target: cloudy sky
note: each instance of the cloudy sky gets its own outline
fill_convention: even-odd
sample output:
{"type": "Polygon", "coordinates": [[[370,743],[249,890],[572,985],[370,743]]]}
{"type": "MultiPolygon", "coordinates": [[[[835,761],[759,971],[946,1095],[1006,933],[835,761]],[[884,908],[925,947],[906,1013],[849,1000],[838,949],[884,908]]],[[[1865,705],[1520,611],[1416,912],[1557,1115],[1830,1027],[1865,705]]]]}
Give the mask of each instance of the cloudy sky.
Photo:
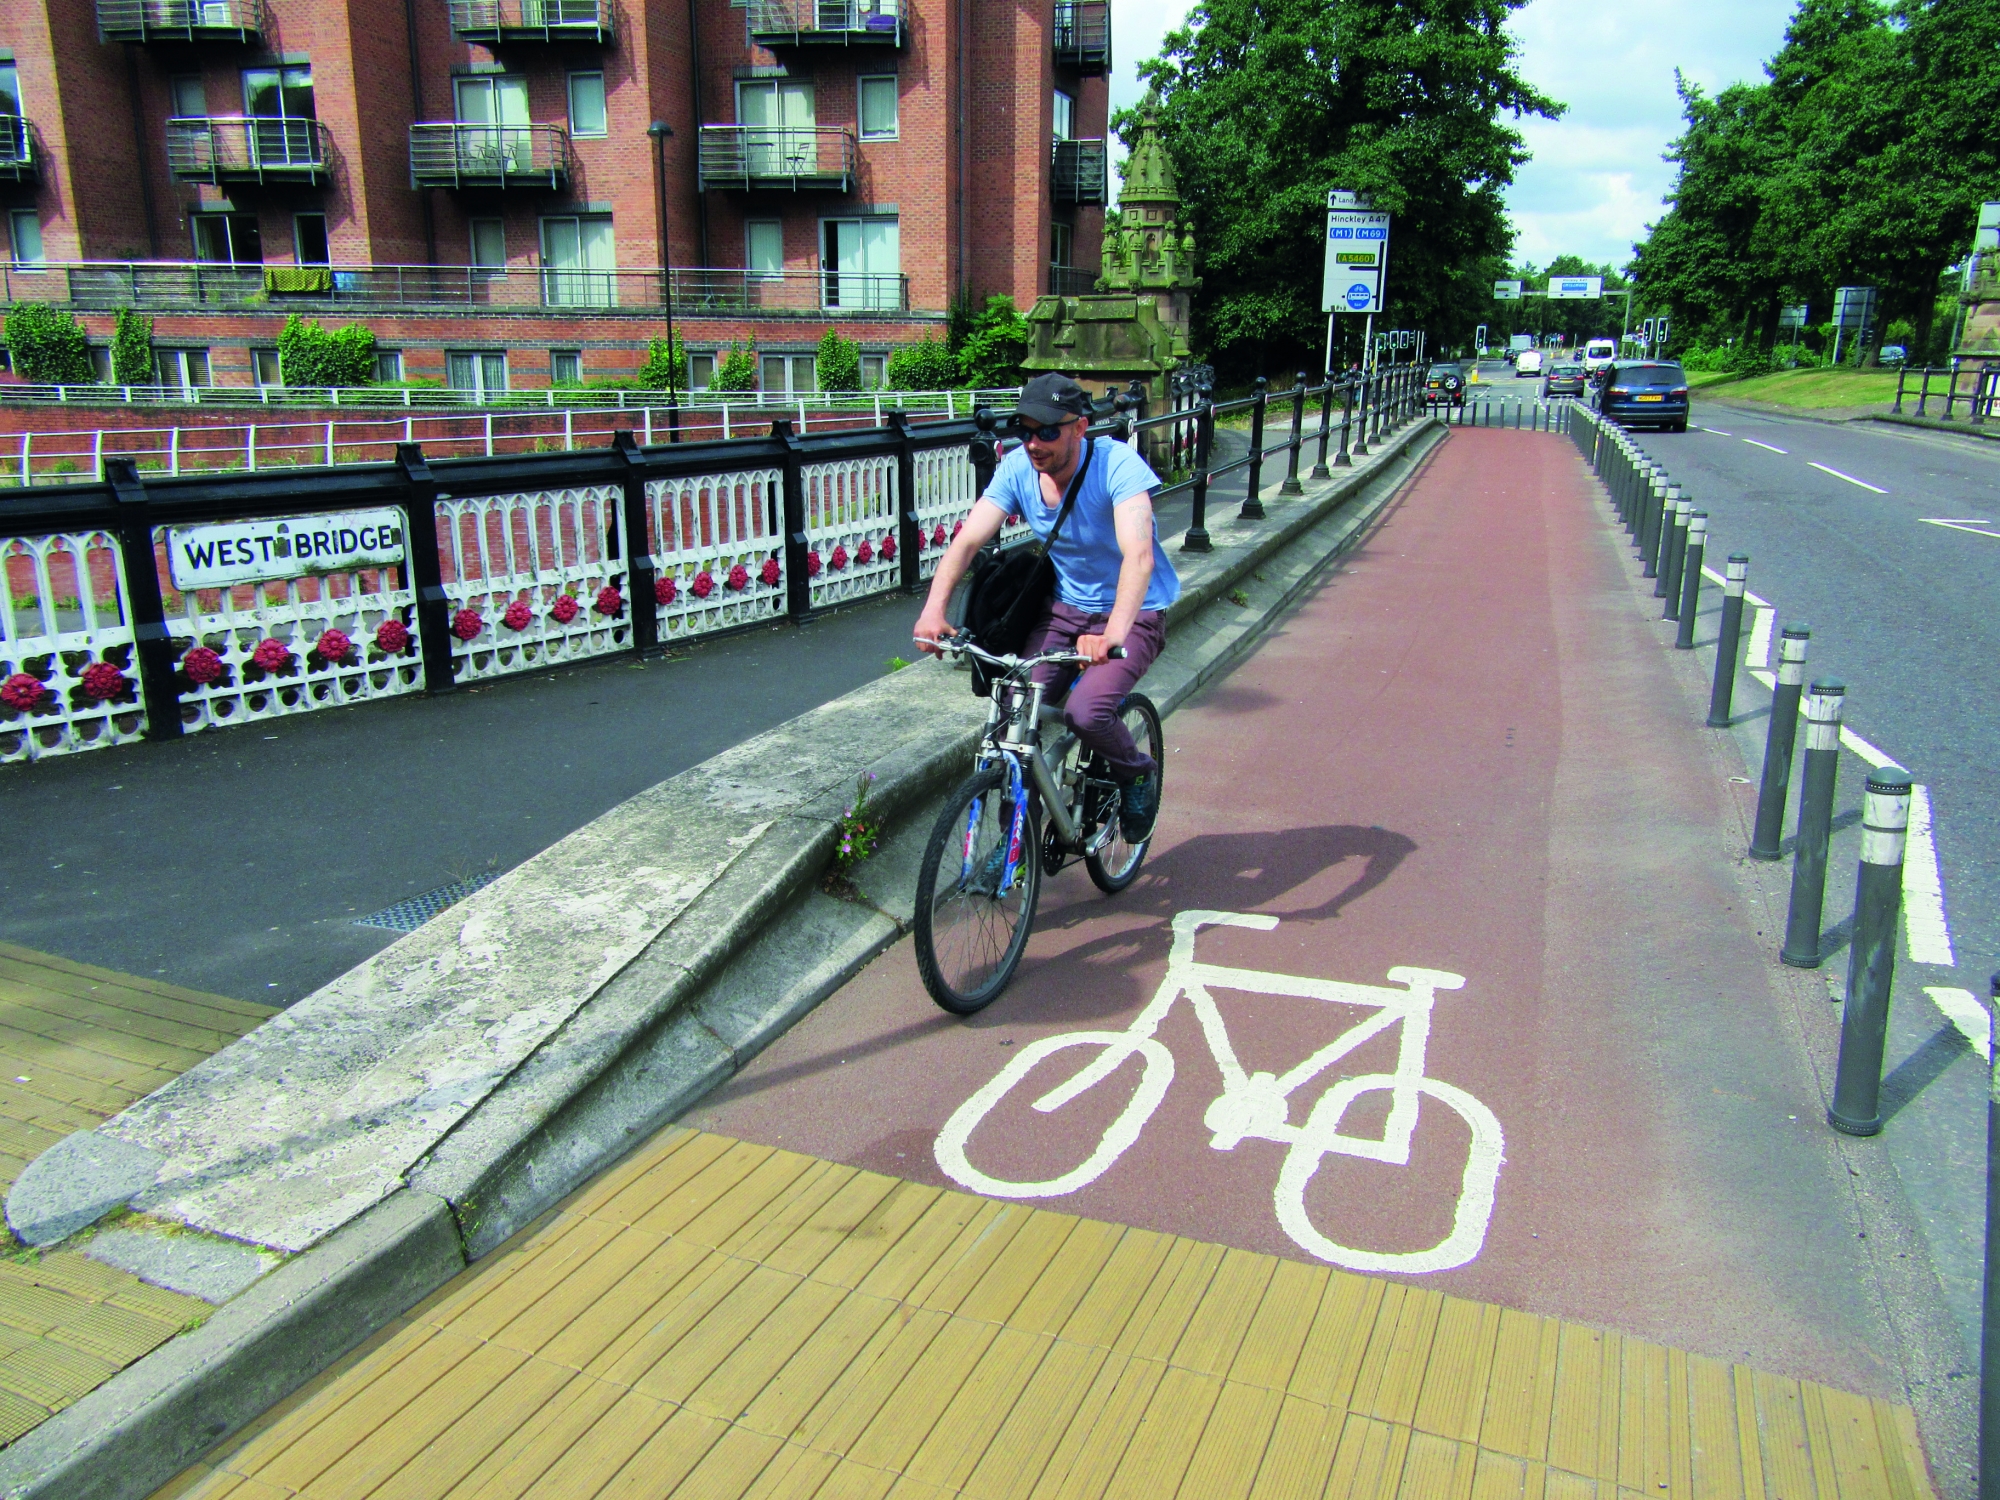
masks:
{"type": "MultiPolygon", "coordinates": [[[[1595,262],[1625,263],[1646,223],[1658,217],[1672,171],[1661,155],[1679,131],[1680,117],[1673,81],[1676,66],[1707,90],[1761,75],[1761,65],[1779,46],[1794,0],[1681,0],[1664,7],[1589,0],[1532,0],[1511,24],[1521,48],[1520,65],[1530,82],[1571,108],[1560,121],[1524,121],[1521,127],[1533,156],[1507,197],[1517,230],[1516,255],[1542,263],[1565,251],[1595,262]]],[[[1137,61],[1156,54],[1161,37],[1186,12],[1180,0],[1112,0],[1115,73],[1112,82],[1113,109],[1138,101],[1137,61]]]]}

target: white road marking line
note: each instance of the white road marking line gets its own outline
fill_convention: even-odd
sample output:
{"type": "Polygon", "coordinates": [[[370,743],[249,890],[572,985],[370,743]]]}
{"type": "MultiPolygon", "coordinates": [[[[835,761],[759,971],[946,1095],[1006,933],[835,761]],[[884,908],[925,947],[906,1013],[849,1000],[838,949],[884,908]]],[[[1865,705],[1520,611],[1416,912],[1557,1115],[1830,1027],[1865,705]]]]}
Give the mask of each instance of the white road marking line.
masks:
{"type": "Polygon", "coordinates": [[[1768,690],[1775,691],[1776,681],[1775,674],[1769,670],[1759,669],[1752,669],[1749,675],[1757,682],[1768,690]]]}
{"type": "MultiPolygon", "coordinates": [[[[1768,609],[1773,607],[1769,602],[1745,588],[1744,597],[1747,603],[1759,609],[1768,609]]],[[[1702,570],[1704,576],[1719,585],[1726,585],[1727,580],[1724,575],[1715,571],[1704,563],[1702,570]]]]}
{"type": "Polygon", "coordinates": [[[1696,430],[1705,431],[1715,435],[1727,437],[1734,435],[1717,429],[1705,427],[1695,424],[1696,430]]]}
{"type": "Polygon", "coordinates": [[[1745,438],[1740,440],[1748,444],[1762,448],[1781,455],[1788,455],[1788,450],[1783,449],[1755,439],[1745,438]]]}
{"type": "Polygon", "coordinates": [[[1775,609],[1766,607],[1758,610],[1751,634],[1746,660],[1756,667],[1768,667],[1775,614],[1775,609]]]}
{"type": "Polygon", "coordinates": [[[1941,876],[1933,835],[1932,812],[1926,786],[1913,785],[1906,842],[1903,881],[1906,931],[1910,956],[1914,962],[1950,967],[1955,964],[1945,908],[1941,876]]]}
{"type": "Polygon", "coordinates": [[[1888,767],[1904,769],[1900,763],[1843,725],[1840,734],[1841,744],[1876,769],[1888,767]]]}
{"type": "Polygon", "coordinates": [[[1967,1039],[1982,1059],[1990,1061],[1991,1027],[1990,1017],[1984,1005],[1968,990],[1952,987],[1928,986],[1924,989],[1940,1010],[1967,1039]]]}
{"type": "Polygon", "coordinates": [[[2000,530],[1989,530],[1995,523],[1978,518],[1946,519],[1942,518],[1920,518],[1924,523],[2000,539],[2000,530]]]}
{"type": "Polygon", "coordinates": [[[1809,466],[1819,470],[1827,474],[1875,493],[1887,495],[1889,491],[1817,462],[1809,461],[1809,466]]]}

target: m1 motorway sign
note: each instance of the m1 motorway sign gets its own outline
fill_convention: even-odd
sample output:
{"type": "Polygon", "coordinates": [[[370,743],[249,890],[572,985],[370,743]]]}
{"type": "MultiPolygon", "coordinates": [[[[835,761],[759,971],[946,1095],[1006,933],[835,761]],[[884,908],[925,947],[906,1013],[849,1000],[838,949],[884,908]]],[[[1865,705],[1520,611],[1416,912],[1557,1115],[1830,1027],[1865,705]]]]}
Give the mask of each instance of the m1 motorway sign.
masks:
{"type": "Polygon", "coordinates": [[[264,519],[169,529],[168,543],[171,577],[181,591],[342,572],[404,561],[403,514],[395,508],[318,516],[264,519]]]}
{"type": "Polygon", "coordinates": [[[1355,314],[1373,314],[1380,311],[1389,245],[1390,215],[1361,206],[1355,194],[1337,191],[1328,194],[1328,205],[1322,303],[1322,311],[1355,314]]]}

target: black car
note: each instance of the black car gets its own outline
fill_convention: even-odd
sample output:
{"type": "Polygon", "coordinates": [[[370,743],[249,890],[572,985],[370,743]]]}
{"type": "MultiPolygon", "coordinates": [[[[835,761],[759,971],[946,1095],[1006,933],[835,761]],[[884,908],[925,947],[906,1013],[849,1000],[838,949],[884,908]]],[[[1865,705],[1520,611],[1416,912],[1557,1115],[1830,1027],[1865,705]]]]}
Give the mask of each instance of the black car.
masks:
{"type": "Polygon", "coordinates": [[[1582,397],[1587,391],[1588,379],[1581,363],[1566,362],[1554,366],[1548,374],[1545,392],[1546,396],[1566,395],[1582,397]]]}
{"type": "Polygon", "coordinates": [[[1424,394],[1426,406],[1444,404],[1462,407],[1465,397],[1465,380],[1455,365],[1439,364],[1431,367],[1426,373],[1424,394]]]}
{"type": "Polygon", "coordinates": [[[1662,361],[1620,360],[1598,375],[1597,407],[1605,416],[1625,426],[1653,425],[1672,432],[1686,432],[1689,414],[1689,396],[1686,376],[1680,364],[1662,361]]]}

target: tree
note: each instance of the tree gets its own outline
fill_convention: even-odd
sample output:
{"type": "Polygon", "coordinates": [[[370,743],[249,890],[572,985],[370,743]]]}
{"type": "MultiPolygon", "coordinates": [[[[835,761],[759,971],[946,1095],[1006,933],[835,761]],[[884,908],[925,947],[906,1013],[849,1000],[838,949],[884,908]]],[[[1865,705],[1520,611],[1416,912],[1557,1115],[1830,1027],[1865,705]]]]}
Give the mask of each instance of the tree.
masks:
{"type": "MultiPolygon", "coordinates": [[[[1282,371],[1310,349],[1314,360],[1326,321],[1319,308],[1326,192],[1334,187],[1358,190],[1395,217],[1385,309],[1388,323],[1418,326],[1472,323],[1491,297],[1485,274],[1512,243],[1501,194],[1526,156],[1521,136],[1501,115],[1558,117],[1564,109],[1518,76],[1504,22],[1525,0],[1204,0],[1139,71],[1160,91],[1159,121],[1203,255],[1204,291],[1196,306],[1196,342],[1282,371]]],[[[1123,137],[1133,140],[1137,114],[1125,111],[1115,123],[1123,137]]]]}
{"type": "Polygon", "coordinates": [[[1011,387],[1022,383],[1021,363],[1026,357],[1031,337],[1030,325],[1011,300],[1003,295],[993,295],[973,318],[957,353],[958,377],[965,386],[976,389],[1011,387]]]}
{"type": "Polygon", "coordinates": [[[7,312],[3,329],[15,372],[33,384],[89,384],[95,381],[86,335],[69,312],[38,303],[19,303],[7,312]]]}
{"type": "Polygon", "coordinates": [[[356,387],[370,384],[374,375],[375,335],[365,325],[351,324],[332,332],[294,313],[288,317],[277,341],[281,375],[287,386],[310,387],[356,387]]]}
{"type": "Polygon", "coordinates": [[[110,348],[112,382],[122,386],[148,385],[154,381],[153,319],[131,309],[120,308],[116,313],[113,336],[110,348]]]}
{"type": "Polygon", "coordinates": [[[892,351],[886,365],[886,383],[890,389],[900,391],[923,391],[951,389],[958,381],[958,362],[945,340],[934,336],[928,336],[916,344],[905,345],[892,351]]]}
{"type": "Polygon", "coordinates": [[[640,389],[678,391],[687,385],[687,359],[681,340],[677,333],[672,339],[656,338],[649,341],[647,357],[636,376],[635,384],[640,389]]]}
{"type": "Polygon", "coordinates": [[[816,382],[820,390],[831,392],[855,392],[861,389],[860,351],[857,344],[840,336],[836,329],[829,328],[822,337],[816,354],[816,382]]]}
{"type": "Polygon", "coordinates": [[[718,354],[715,370],[709,386],[709,390],[727,393],[756,391],[758,383],[758,363],[754,344],[744,348],[733,343],[718,354]]]}

